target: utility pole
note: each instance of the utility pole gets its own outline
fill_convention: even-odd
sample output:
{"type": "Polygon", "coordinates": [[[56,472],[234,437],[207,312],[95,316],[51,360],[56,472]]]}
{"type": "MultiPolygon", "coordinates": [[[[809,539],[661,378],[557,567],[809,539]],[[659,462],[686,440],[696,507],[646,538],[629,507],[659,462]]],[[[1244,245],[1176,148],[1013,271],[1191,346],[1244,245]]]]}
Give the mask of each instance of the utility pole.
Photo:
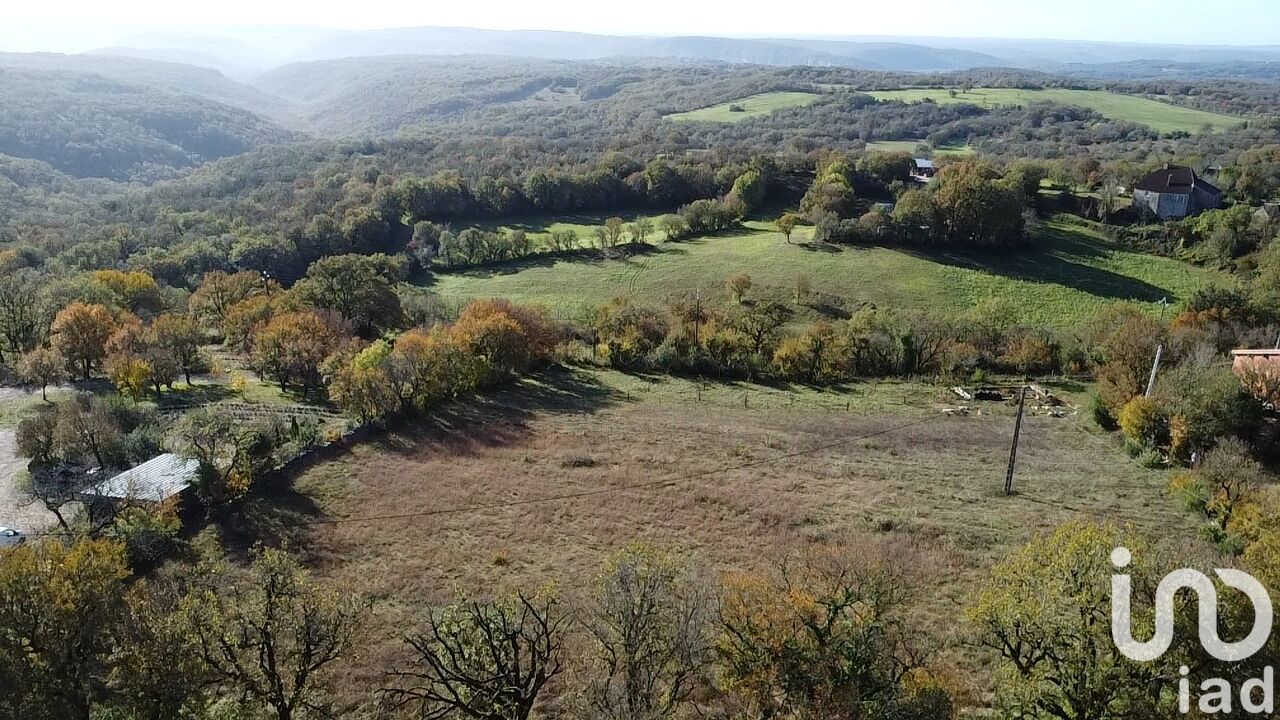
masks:
{"type": "Polygon", "coordinates": [[[1023,384],[1020,389],[1018,409],[1016,418],[1014,431],[1004,490],[1004,495],[1011,495],[1013,491],[1013,484],[1015,463],[1016,459],[1021,427],[1024,415],[1025,399],[1027,390],[1027,386],[1023,384]]]}
{"type": "Polygon", "coordinates": [[[1163,345],[1159,344],[1157,349],[1146,389],[1145,396],[1149,398],[1153,395],[1158,371],[1161,362],[1163,351],[1163,345]]]}
{"type": "Polygon", "coordinates": [[[695,295],[694,323],[693,342],[695,350],[700,347],[699,340],[699,328],[701,320],[701,299],[700,290],[696,290],[695,295]]]}

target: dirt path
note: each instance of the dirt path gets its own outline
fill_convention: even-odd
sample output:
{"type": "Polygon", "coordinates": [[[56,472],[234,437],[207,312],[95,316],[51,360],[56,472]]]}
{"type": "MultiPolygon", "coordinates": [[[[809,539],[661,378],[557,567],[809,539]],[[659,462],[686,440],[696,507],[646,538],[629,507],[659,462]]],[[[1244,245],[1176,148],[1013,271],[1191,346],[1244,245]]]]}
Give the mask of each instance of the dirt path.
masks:
{"type": "MultiPolygon", "coordinates": [[[[15,451],[15,434],[12,429],[0,428],[0,526],[14,528],[28,533],[45,529],[56,524],[56,518],[38,502],[33,502],[17,484],[18,478],[26,468],[26,460],[18,457],[15,451]]],[[[22,400],[27,391],[12,388],[0,388],[0,402],[22,400]]]]}

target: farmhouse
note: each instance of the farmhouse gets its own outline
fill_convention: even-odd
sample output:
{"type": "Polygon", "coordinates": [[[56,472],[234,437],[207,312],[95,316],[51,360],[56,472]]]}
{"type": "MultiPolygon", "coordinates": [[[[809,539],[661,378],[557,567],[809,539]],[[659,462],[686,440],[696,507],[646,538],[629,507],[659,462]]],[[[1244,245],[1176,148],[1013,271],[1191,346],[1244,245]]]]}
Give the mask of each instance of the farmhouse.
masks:
{"type": "Polygon", "coordinates": [[[1180,219],[1197,214],[1205,210],[1220,207],[1221,190],[1198,176],[1190,167],[1167,165],[1162,169],[1151,173],[1134,186],[1134,207],[1144,214],[1151,215],[1163,220],[1180,219]]]}

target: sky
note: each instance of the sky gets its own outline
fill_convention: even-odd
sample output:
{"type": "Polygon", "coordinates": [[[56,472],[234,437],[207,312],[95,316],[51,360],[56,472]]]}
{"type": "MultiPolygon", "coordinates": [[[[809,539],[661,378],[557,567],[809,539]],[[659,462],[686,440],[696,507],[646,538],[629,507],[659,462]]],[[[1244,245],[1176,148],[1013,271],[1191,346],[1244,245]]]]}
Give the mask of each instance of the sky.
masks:
{"type": "Polygon", "coordinates": [[[912,0],[905,2],[850,0],[649,0],[640,3],[603,0],[365,0],[218,0],[214,2],[159,0],[46,0],[31,2],[8,0],[0,15],[0,48],[70,51],[110,44],[136,31],[184,29],[189,31],[216,30],[216,25],[309,25],[354,29],[434,25],[508,29],[546,29],[621,34],[756,36],[850,36],[871,35],[1053,39],[1162,43],[1245,45],[1280,44],[1280,3],[1275,0],[1076,0],[1066,3],[1041,0],[912,0]]]}

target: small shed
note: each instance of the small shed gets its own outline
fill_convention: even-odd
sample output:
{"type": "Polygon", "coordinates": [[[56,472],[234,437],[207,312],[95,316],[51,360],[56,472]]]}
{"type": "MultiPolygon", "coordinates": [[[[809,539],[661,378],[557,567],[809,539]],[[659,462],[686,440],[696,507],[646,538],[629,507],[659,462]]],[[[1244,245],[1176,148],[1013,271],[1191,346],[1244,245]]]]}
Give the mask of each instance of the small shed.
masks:
{"type": "Polygon", "coordinates": [[[924,158],[913,158],[914,167],[909,174],[912,179],[918,182],[928,182],[932,180],[936,173],[936,169],[932,160],[924,158]]]}
{"type": "Polygon", "coordinates": [[[167,453],[156,457],[117,475],[86,488],[79,493],[82,500],[90,503],[101,502],[118,505],[127,502],[158,504],[185,493],[198,478],[199,464],[196,460],[183,458],[175,454],[167,453]]]}

